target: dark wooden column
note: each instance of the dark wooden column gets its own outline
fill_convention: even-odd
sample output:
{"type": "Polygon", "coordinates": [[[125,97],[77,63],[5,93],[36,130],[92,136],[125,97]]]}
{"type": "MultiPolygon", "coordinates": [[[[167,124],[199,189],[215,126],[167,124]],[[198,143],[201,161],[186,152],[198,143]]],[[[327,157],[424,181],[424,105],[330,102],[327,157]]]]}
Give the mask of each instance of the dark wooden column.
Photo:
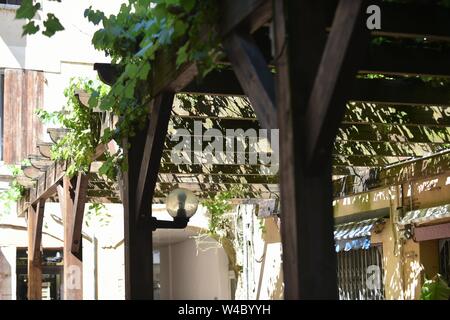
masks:
{"type": "MultiPolygon", "coordinates": [[[[274,2],[274,14],[276,58],[277,71],[276,78],[276,87],[278,118],[280,129],[280,173],[282,234],[283,248],[283,264],[286,299],[337,299],[336,258],[334,250],[331,169],[332,167],[331,146],[345,108],[345,95],[351,87],[359,60],[355,59],[353,64],[349,63],[354,56],[350,55],[348,48],[356,50],[362,33],[361,14],[361,1],[346,0],[340,1],[329,37],[325,31],[329,19],[327,15],[334,1],[322,0],[311,1],[305,0],[286,0],[274,2]]],[[[362,50],[359,55],[365,56],[362,50]]]]}
{"type": "Polygon", "coordinates": [[[35,207],[31,205],[28,210],[27,226],[28,232],[28,289],[27,294],[28,300],[42,300],[42,267],[41,263],[40,240],[38,245],[35,241],[36,237],[39,218],[38,218],[40,206],[35,207]]]}
{"type": "Polygon", "coordinates": [[[152,101],[149,107],[150,118],[145,129],[139,132],[131,139],[123,142],[130,145],[129,149],[124,148],[128,163],[128,170],[123,173],[123,194],[124,216],[125,266],[125,281],[126,299],[153,299],[153,261],[152,230],[150,222],[152,201],[163,148],[174,97],[173,93],[162,93],[152,101]]]}
{"type": "Polygon", "coordinates": [[[72,252],[72,236],[75,217],[74,210],[75,193],[77,182],[76,177],[71,179],[65,175],[62,184],[57,187],[58,195],[60,203],[64,226],[64,248],[63,252],[64,258],[64,276],[63,280],[64,284],[64,300],[83,300],[83,277],[82,254],[82,249],[75,256],[72,252]]]}

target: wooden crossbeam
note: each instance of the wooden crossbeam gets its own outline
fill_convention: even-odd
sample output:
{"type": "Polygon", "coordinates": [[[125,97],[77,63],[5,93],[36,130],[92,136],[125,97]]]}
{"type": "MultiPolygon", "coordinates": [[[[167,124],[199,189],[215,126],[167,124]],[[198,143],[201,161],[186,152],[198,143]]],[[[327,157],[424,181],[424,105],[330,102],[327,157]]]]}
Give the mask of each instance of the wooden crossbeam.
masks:
{"type": "Polygon", "coordinates": [[[342,123],[345,124],[356,124],[360,123],[373,124],[404,124],[412,126],[419,126],[450,127],[450,118],[446,115],[450,113],[450,107],[429,106],[419,105],[389,105],[365,103],[349,103],[342,123]]]}
{"type": "MultiPolygon", "coordinates": [[[[380,129],[384,126],[397,125],[405,125],[411,127],[426,127],[437,128],[450,127],[450,119],[447,115],[450,111],[450,107],[403,105],[394,106],[365,103],[357,103],[353,104],[347,104],[347,106],[344,117],[341,123],[345,125],[365,125],[370,124],[377,125],[380,129]]],[[[172,115],[169,124],[169,128],[178,129],[188,129],[193,137],[195,123],[201,123],[203,132],[210,128],[221,130],[225,134],[227,129],[231,129],[235,130],[240,129],[246,130],[253,129],[257,131],[262,128],[256,118],[232,118],[208,116],[172,115]]],[[[173,144],[177,144],[177,141],[171,143],[168,140],[166,143],[173,144]]]]}
{"type": "Polygon", "coordinates": [[[147,216],[151,208],[151,200],[155,186],[163,149],[163,147],[173,103],[174,93],[164,93],[154,99],[150,107],[150,120],[147,132],[142,161],[140,167],[140,171],[136,193],[137,219],[147,216]]]}
{"type": "Polygon", "coordinates": [[[363,1],[340,1],[336,11],[332,26],[309,100],[306,116],[306,122],[309,127],[306,131],[308,160],[309,164],[320,167],[322,165],[320,160],[324,153],[328,153],[331,146],[338,127],[345,112],[345,105],[348,95],[351,90],[352,81],[360,65],[364,61],[369,39],[369,33],[365,25],[363,1]]]}
{"type": "MultiPolygon", "coordinates": [[[[238,185],[235,183],[183,183],[161,182],[156,185],[155,192],[159,194],[167,194],[171,191],[176,188],[185,188],[192,191],[196,193],[204,192],[217,193],[223,192],[228,190],[232,187],[238,185]]],[[[270,185],[266,184],[245,184],[241,183],[240,185],[247,194],[252,194],[256,196],[260,193],[278,193],[278,184],[272,184],[270,185]]]]}
{"type": "Polygon", "coordinates": [[[233,69],[244,91],[252,104],[258,119],[262,127],[268,129],[274,129],[278,127],[275,102],[275,90],[273,77],[267,66],[267,64],[259,49],[249,35],[244,35],[236,33],[232,33],[225,39],[224,44],[228,57],[232,63],[233,69]]]}
{"type": "Polygon", "coordinates": [[[71,246],[71,250],[72,254],[80,256],[80,252],[82,237],[82,228],[85,206],[87,199],[88,179],[88,175],[80,172],[77,177],[75,193],[74,200],[73,213],[74,217],[73,222],[71,239],[72,241],[71,246]]]}
{"type": "Polygon", "coordinates": [[[250,184],[274,184],[278,183],[278,178],[274,176],[255,174],[245,174],[241,175],[237,174],[231,175],[219,173],[216,174],[212,173],[209,174],[205,173],[161,173],[161,171],[158,175],[158,182],[161,183],[165,182],[176,183],[180,183],[192,181],[197,181],[200,183],[207,183],[214,184],[219,183],[223,183],[250,184]]]}
{"type": "Polygon", "coordinates": [[[336,139],[340,140],[380,142],[404,142],[415,143],[438,144],[450,144],[450,127],[434,127],[430,126],[424,127],[411,126],[407,125],[385,124],[342,124],[339,128],[336,139]]]}
{"type": "Polygon", "coordinates": [[[340,166],[371,167],[383,167],[390,164],[404,160],[409,159],[409,157],[385,156],[380,156],[372,155],[368,156],[354,155],[333,155],[333,166],[340,166]]]}
{"type": "Polygon", "coordinates": [[[248,1],[234,0],[223,0],[219,2],[221,15],[220,28],[222,36],[226,36],[235,29],[244,25],[249,32],[251,33],[258,29],[272,17],[272,1],[268,0],[252,0],[248,1]]]}
{"type": "Polygon", "coordinates": [[[45,206],[45,199],[41,199],[36,207],[30,212],[35,215],[32,220],[34,224],[33,232],[32,253],[32,261],[35,262],[40,263],[40,251],[42,236],[42,229],[44,216],[45,206]]]}
{"type": "Polygon", "coordinates": [[[450,76],[450,63],[449,61],[450,53],[447,49],[442,51],[418,47],[416,48],[410,48],[405,46],[395,45],[381,45],[383,46],[372,45],[369,50],[366,61],[359,70],[362,73],[390,74],[397,75],[416,75],[440,77],[446,77],[450,76]]]}
{"type": "Polygon", "coordinates": [[[450,91],[448,86],[435,86],[430,83],[424,82],[419,79],[398,79],[394,80],[380,79],[357,79],[354,83],[353,89],[348,98],[351,101],[367,102],[384,104],[430,106],[450,106],[450,91]]]}
{"type": "MultiPolygon", "coordinates": [[[[424,82],[419,79],[403,79],[399,78],[394,80],[380,79],[369,79],[360,78],[356,79],[347,100],[352,101],[381,104],[425,106],[450,106],[450,91],[448,86],[436,86],[432,83],[424,82]]],[[[237,81],[235,76],[229,74],[229,71],[224,70],[219,73],[210,73],[210,79],[214,79],[211,86],[207,82],[193,83],[186,87],[182,92],[194,94],[214,94],[214,93],[238,96],[244,95],[244,91],[236,85],[237,81]],[[225,89],[221,89],[212,84],[220,83],[220,81],[233,83],[233,86],[225,85],[225,89]]]]}
{"type": "Polygon", "coordinates": [[[209,73],[205,78],[201,79],[197,79],[193,81],[188,85],[181,90],[180,93],[212,95],[237,96],[245,96],[244,92],[235,74],[232,70],[217,70],[209,73]]]}
{"type": "MultiPolygon", "coordinates": [[[[439,151],[439,145],[419,143],[399,142],[362,142],[343,140],[337,140],[334,144],[334,148],[333,155],[355,156],[359,155],[366,156],[386,156],[409,157],[418,157],[439,151]]],[[[444,148],[450,147],[443,145],[444,148]]]]}

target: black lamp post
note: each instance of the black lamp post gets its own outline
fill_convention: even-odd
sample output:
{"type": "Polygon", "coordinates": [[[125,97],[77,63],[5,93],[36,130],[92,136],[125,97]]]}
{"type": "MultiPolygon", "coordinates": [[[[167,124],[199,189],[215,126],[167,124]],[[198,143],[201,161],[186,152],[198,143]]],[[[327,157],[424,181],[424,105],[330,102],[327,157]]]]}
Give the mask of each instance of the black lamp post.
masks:
{"type": "Polygon", "coordinates": [[[157,229],[182,229],[186,228],[190,218],[196,213],[198,206],[199,201],[197,197],[189,190],[180,188],[174,190],[170,193],[166,199],[166,209],[173,219],[172,221],[160,220],[156,219],[155,217],[151,217],[152,223],[151,222],[153,232],[157,229]]]}

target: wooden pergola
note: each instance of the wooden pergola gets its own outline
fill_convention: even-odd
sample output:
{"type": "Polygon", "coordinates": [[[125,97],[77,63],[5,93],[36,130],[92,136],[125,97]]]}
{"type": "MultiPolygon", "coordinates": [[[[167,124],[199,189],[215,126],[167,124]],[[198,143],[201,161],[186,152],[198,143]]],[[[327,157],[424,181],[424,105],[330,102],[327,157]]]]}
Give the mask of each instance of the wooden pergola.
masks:
{"type": "MultiPolygon", "coordinates": [[[[177,177],[187,173],[198,175],[203,198],[212,194],[205,191],[213,184],[242,183],[250,185],[279,183],[281,200],[281,230],[283,246],[283,274],[286,299],[337,299],[336,259],[334,249],[332,199],[400,183],[409,177],[419,175],[424,162],[437,162],[439,166],[429,166],[426,174],[436,174],[449,169],[447,153],[440,153],[433,158],[416,159],[447,149],[450,143],[448,112],[450,105],[450,87],[444,79],[450,76],[450,10],[432,1],[416,4],[380,2],[382,26],[381,30],[370,30],[366,27],[368,0],[315,0],[220,0],[221,19],[218,23],[227,57],[225,70],[214,71],[199,83],[195,64],[189,64],[176,68],[176,50],[159,53],[150,82],[153,99],[149,106],[149,118],[145,129],[127,142],[132,146],[127,151],[129,170],[123,174],[119,184],[125,213],[125,283],[127,299],[153,299],[151,205],[178,183],[177,177]],[[279,129],[280,167],[279,176],[262,177],[251,173],[250,168],[238,173],[235,168],[214,168],[215,172],[206,171],[203,167],[174,167],[163,158],[169,149],[166,139],[174,98],[178,92],[196,95],[247,96],[255,115],[240,115],[239,124],[216,116],[215,125],[222,128],[233,127],[279,129]],[[239,175],[243,180],[232,180],[230,174],[239,175]],[[390,39],[379,44],[375,39],[390,39]],[[218,179],[214,173],[222,173],[218,179]]],[[[61,175],[48,182],[26,209],[36,222],[36,230],[40,230],[42,201],[61,188],[60,196],[68,198],[64,209],[74,222],[68,239],[72,248],[69,257],[77,253],[75,241],[81,237],[81,204],[86,183],[80,174],[75,185],[61,175]]],[[[119,71],[113,66],[97,63],[96,68],[105,83],[112,84],[119,71]]],[[[185,115],[172,115],[172,121],[178,120],[188,127],[194,117],[215,117],[212,111],[198,114],[194,108],[185,115]]]]}

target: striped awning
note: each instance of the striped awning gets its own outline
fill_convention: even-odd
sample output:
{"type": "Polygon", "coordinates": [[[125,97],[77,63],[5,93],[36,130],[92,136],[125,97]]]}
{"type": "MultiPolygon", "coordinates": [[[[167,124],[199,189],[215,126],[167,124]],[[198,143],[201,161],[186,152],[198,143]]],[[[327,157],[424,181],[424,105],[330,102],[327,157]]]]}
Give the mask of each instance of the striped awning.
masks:
{"type": "Polygon", "coordinates": [[[450,204],[440,206],[422,209],[407,212],[400,222],[400,224],[405,225],[415,223],[420,223],[429,222],[437,219],[450,217],[450,204]]]}
{"type": "Polygon", "coordinates": [[[368,249],[371,243],[370,239],[372,232],[376,226],[384,224],[384,219],[380,218],[374,218],[361,221],[353,222],[337,225],[335,227],[334,235],[336,252],[344,251],[348,251],[354,249],[368,249]]]}

